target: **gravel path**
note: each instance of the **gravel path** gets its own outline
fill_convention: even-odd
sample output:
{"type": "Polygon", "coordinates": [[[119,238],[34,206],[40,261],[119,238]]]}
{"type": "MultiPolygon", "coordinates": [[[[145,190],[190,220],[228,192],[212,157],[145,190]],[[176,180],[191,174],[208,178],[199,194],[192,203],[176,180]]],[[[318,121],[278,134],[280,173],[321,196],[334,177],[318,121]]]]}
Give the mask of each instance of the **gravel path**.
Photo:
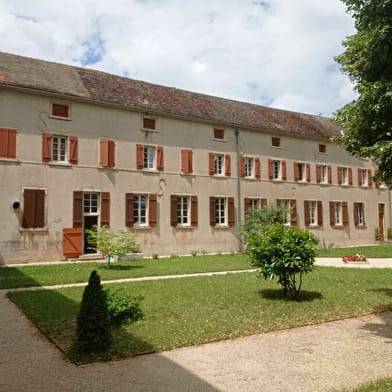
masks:
{"type": "Polygon", "coordinates": [[[26,318],[17,307],[5,297],[5,291],[0,291],[0,312],[2,320],[0,324],[0,392],[32,392],[37,391],[76,392],[102,391],[163,392],[229,391],[242,392],[254,391],[271,392],[319,392],[335,391],[345,387],[352,387],[378,377],[392,376],[392,313],[388,312],[356,318],[274,332],[203,345],[190,347],[118,361],[75,366],[66,359],[26,318]]]}

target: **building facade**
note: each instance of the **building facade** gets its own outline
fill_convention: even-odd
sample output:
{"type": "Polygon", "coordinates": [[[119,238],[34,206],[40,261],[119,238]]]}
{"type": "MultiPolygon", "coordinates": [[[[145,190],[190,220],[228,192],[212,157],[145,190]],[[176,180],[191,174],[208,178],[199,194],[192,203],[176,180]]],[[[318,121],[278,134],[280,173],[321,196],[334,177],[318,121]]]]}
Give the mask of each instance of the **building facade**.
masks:
{"type": "Polygon", "coordinates": [[[145,255],[188,254],[194,252],[234,252],[239,250],[238,227],[250,207],[270,204],[291,207],[286,223],[310,230],[320,239],[320,246],[328,247],[376,243],[376,230],[380,238],[385,238],[387,228],[391,226],[390,193],[386,187],[372,180],[376,169],[369,161],[352,157],[329,140],[341,131],[333,122],[325,118],[273,109],[141,82],[96,71],[0,53],[0,263],[9,263],[57,260],[78,257],[91,251],[85,240],[84,229],[97,225],[120,229],[129,228],[135,232],[145,255]]]}

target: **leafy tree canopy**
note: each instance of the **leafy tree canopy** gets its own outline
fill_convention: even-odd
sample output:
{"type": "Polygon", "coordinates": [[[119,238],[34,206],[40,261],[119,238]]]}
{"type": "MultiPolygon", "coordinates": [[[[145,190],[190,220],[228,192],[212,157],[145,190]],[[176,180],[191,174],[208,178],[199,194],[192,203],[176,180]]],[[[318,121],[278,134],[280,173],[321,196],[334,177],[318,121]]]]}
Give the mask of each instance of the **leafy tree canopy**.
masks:
{"type": "Polygon", "coordinates": [[[378,171],[377,178],[392,187],[392,0],[341,0],[347,7],[347,11],[353,16],[357,33],[346,38],[343,44],[346,50],[335,58],[342,67],[342,71],[348,74],[358,93],[358,98],[337,111],[335,118],[346,130],[343,136],[335,138],[338,143],[342,144],[350,154],[371,159],[378,165],[378,171]]]}

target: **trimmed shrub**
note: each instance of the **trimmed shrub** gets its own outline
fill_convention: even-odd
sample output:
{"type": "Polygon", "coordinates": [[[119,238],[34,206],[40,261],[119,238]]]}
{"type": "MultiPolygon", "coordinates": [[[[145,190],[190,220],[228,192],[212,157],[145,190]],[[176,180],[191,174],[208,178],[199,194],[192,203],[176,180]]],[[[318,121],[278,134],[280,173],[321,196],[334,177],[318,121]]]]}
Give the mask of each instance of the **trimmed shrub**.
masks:
{"type": "Polygon", "coordinates": [[[140,307],[140,302],[145,297],[141,296],[133,296],[125,292],[122,288],[119,289],[106,289],[108,309],[112,325],[118,326],[124,324],[134,322],[143,318],[143,313],[140,307]]]}
{"type": "Polygon", "coordinates": [[[85,354],[101,353],[107,351],[111,344],[111,324],[106,299],[106,294],[101,284],[99,276],[95,270],[90,275],[88,284],[84,291],[81,303],[80,311],[77,318],[76,339],[75,348],[77,352],[85,354]]]}
{"type": "Polygon", "coordinates": [[[248,243],[248,252],[251,258],[251,264],[256,267],[260,268],[261,275],[266,279],[278,278],[278,284],[282,285],[286,296],[297,298],[302,285],[302,274],[312,271],[316,252],[316,247],[318,240],[313,234],[307,231],[292,227],[286,227],[280,224],[261,227],[258,233],[251,236],[248,243]]]}

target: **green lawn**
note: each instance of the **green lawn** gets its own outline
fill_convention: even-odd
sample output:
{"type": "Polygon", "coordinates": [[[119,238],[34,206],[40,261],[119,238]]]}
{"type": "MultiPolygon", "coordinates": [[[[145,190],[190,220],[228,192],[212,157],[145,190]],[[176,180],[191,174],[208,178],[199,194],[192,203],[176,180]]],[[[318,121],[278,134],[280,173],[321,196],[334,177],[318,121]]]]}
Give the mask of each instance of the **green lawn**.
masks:
{"type": "Polygon", "coordinates": [[[392,258],[392,244],[381,244],[383,245],[353,247],[339,248],[319,249],[317,252],[317,257],[341,257],[348,254],[363,254],[369,258],[392,258]]]}
{"type": "Polygon", "coordinates": [[[364,384],[359,387],[352,390],[345,390],[340,392],[391,392],[392,390],[392,378],[384,378],[382,379],[376,380],[376,381],[364,384]]]}
{"type": "MultiPolygon", "coordinates": [[[[300,302],[282,299],[280,287],[273,281],[263,281],[257,273],[244,273],[235,275],[188,278],[109,285],[107,287],[124,287],[130,294],[142,294],[145,298],[141,304],[145,319],[115,331],[113,348],[107,357],[111,358],[124,357],[147,351],[157,351],[232,337],[342,318],[391,308],[392,300],[392,270],[371,269],[371,270],[316,267],[315,271],[306,276],[300,302]]],[[[70,348],[83,288],[66,288],[68,289],[16,292],[11,293],[10,298],[52,339],[66,351],[70,348]]]]}
{"type": "Polygon", "coordinates": [[[9,288],[26,287],[72,283],[87,282],[91,271],[95,269],[101,277],[101,280],[107,280],[146,276],[154,276],[170,274],[179,274],[247,269],[251,268],[247,256],[243,254],[235,254],[231,255],[203,255],[195,256],[158,259],[146,259],[137,261],[121,262],[115,263],[108,269],[106,263],[88,263],[84,262],[69,264],[30,266],[0,268],[0,289],[9,288]]]}

